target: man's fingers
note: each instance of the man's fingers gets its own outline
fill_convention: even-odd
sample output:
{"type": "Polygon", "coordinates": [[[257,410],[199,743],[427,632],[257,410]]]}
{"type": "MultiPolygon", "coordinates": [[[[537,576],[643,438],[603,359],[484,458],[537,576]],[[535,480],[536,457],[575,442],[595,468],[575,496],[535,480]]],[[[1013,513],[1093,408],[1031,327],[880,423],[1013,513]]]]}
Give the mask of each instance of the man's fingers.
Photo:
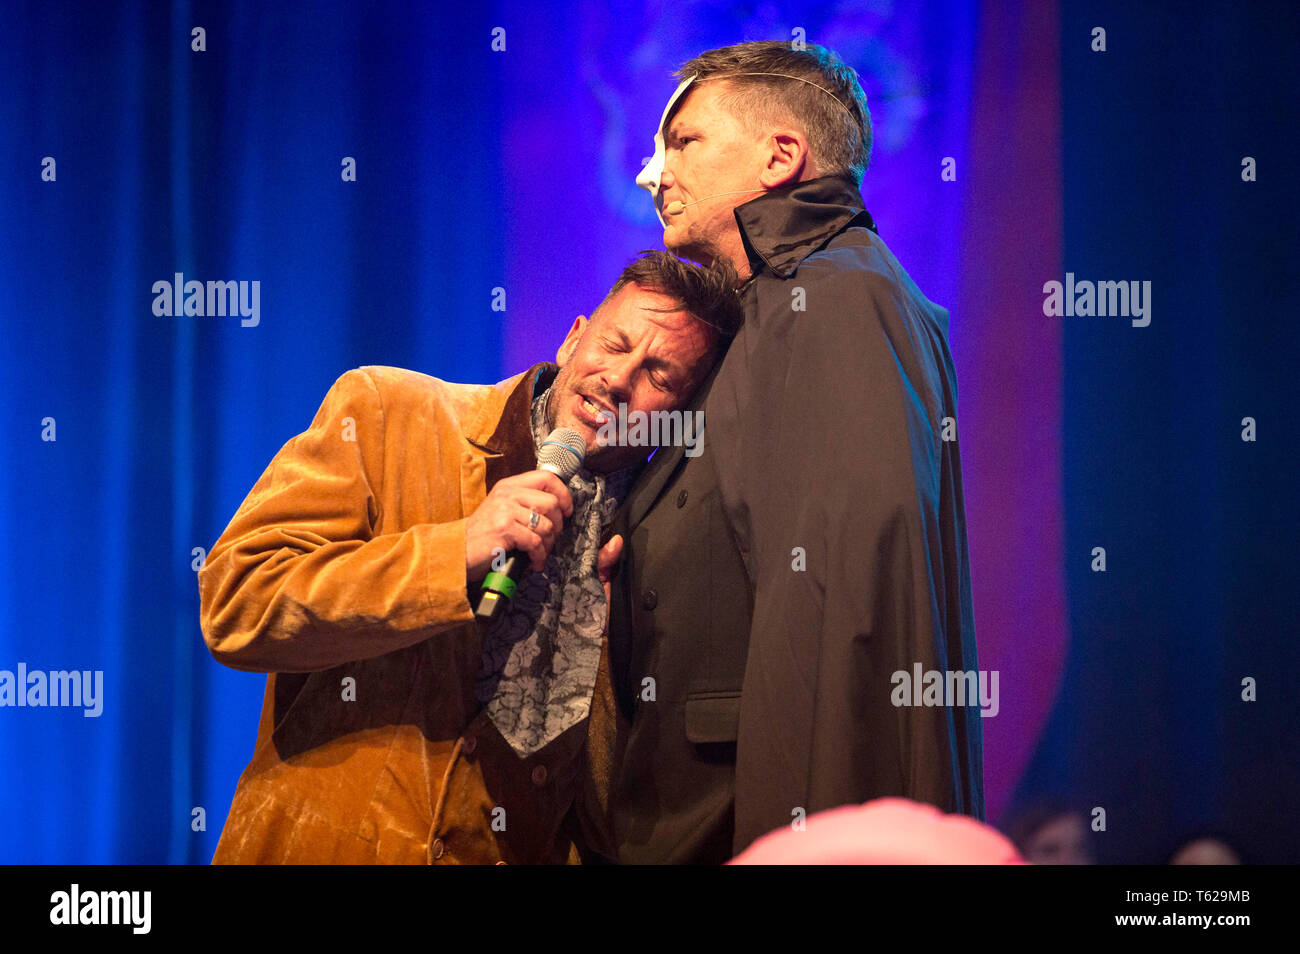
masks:
{"type": "Polygon", "coordinates": [[[572,499],[567,487],[553,474],[548,471],[538,469],[519,475],[513,479],[522,488],[530,488],[548,493],[557,500],[564,516],[571,516],[573,511],[572,499]]]}
{"type": "Polygon", "coordinates": [[[517,516],[518,521],[541,537],[548,540],[554,537],[557,529],[551,518],[538,511],[533,511],[521,508],[517,516]],[[535,527],[531,520],[533,512],[538,514],[535,527]]]}
{"type": "MultiPolygon", "coordinates": [[[[610,605],[610,577],[621,556],[624,541],[620,535],[614,535],[599,551],[597,564],[598,578],[603,587],[607,609],[610,605]]],[[[609,616],[607,611],[604,627],[604,635],[608,635],[609,623],[609,616]]]]}
{"type": "MultiPolygon", "coordinates": [[[[517,503],[526,509],[540,514],[548,519],[558,533],[562,529],[565,517],[561,501],[548,491],[526,488],[519,488],[516,493],[515,499],[517,503]]],[[[525,512],[524,519],[529,519],[525,512]]]]}
{"type": "Polygon", "coordinates": [[[614,567],[621,557],[623,542],[622,536],[616,534],[601,548],[598,554],[598,560],[597,567],[599,580],[603,583],[608,583],[614,567]]]}
{"type": "Polygon", "coordinates": [[[550,541],[528,528],[526,524],[521,522],[508,535],[508,549],[522,553],[529,561],[532,571],[541,572],[544,568],[547,555],[551,545],[550,541]]]}

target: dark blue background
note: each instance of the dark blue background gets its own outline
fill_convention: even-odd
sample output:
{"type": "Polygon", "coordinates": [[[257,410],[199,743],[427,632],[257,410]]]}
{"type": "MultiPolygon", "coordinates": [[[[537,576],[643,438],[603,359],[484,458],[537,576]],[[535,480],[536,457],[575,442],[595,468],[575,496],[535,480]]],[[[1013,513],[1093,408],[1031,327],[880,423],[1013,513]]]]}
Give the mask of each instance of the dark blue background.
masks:
{"type": "Polygon", "coordinates": [[[207,862],[253,741],[264,679],[217,666],[202,644],[191,550],[210,547],[275,451],[307,426],[331,382],[352,366],[391,363],[459,381],[496,381],[552,355],[573,317],[594,307],[629,256],[661,242],[646,196],[631,185],[679,63],[700,50],[745,39],[790,38],[793,27],[839,51],[862,74],[878,136],[863,192],[885,238],[929,297],[953,309],[982,667],[1002,669],[1003,716],[986,724],[991,818],[1048,792],[1107,809],[1107,832],[1094,837],[1100,861],[1155,861],[1184,829],[1223,824],[1253,861],[1299,861],[1295,529],[1297,107],[1294,5],[1061,4],[1035,3],[582,4],[82,3],[8,2],[0,11],[0,499],[7,503],[0,571],[0,669],[104,669],[105,712],[0,708],[0,862],[207,862]],[[1080,278],[1153,281],[1153,323],[1141,330],[1120,319],[1043,317],[1040,286],[1070,270],[1080,278]],[[154,317],[151,285],[180,271],[197,280],[261,280],[261,320],[154,317]],[[1041,177],[1016,166],[1036,146],[1015,125],[1024,116],[1056,130],[1041,177]],[[1042,466],[1009,486],[991,461],[1017,445],[1042,466]],[[1047,419],[995,370],[1001,360],[1052,398],[1047,419]],[[1064,532],[995,516],[1038,500],[1059,516],[1064,532]],[[1009,309],[980,291],[989,273],[1030,304],[1009,309]],[[1037,687],[1007,676],[1039,655],[1050,660],[1037,687]],[[981,101],[1005,117],[1010,136],[977,121],[981,101]],[[1060,593],[1031,583],[1043,569],[1064,579],[1060,593]],[[1057,360],[1015,346],[1045,336],[1057,360]],[[939,180],[942,157],[958,158],[958,182],[939,180]],[[1244,676],[1259,681],[1259,702],[1239,701],[1244,676]],[[1107,548],[1107,573],[1089,571],[1092,547],[1107,548]],[[1257,158],[1259,182],[1241,182],[1240,160],[1257,158]],[[58,182],[41,182],[41,157],[57,158],[58,182]],[[358,181],[340,181],[341,157],[356,157],[358,181]],[[1258,420],[1259,441],[1240,441],[1242,417],[1258,420]],[[1089,50],[1095,25],[1108,29],[1107,53],[1089,50]],[[207,52],[190,51],[193,25],[207,28],[207,52]],[[507,52],[490,50],[492,27],[507,28],[507,52]],[[57,419],[57,442],[39,440],[44,417],[57,419]],[[190,830],[194,806],[207,811],[206,831],[190,830]],[[495,287],[507,289],[507,311],[490,308],[495,287]]]}

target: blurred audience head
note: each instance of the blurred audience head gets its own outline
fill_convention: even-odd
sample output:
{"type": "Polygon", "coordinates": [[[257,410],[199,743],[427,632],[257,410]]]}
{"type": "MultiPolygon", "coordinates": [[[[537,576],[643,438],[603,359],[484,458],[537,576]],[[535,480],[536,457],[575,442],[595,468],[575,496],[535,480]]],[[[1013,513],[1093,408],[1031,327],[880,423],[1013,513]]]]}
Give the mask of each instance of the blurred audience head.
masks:
{"type": "Polygon", "coordinates": [[[1217,834],[1204,833],[1181,841],[1179,846],[1169,855],[1168,865],[1241,865],[1242,861],[1238,853],[1221,837],[1217,834]]]}
{"type": "Polygon", "coordinates": [[[1085,813],[1061,800],[1053,799],[1033,803],[1010,817],[1003,829],[1027,862],[1035,864],[1080,865],[1094,864],[1089,829],[1085,813]]]}
{"type": "Polygon", "coordinates": [[[1010,841],[996,830],[969,816],[945,813],[930,805],[891,796],[856,805],[848,805],[820,812],[808,817],[802,829],[788,824],[761,837],[729,864],[1024,864],[1010,841]]]}

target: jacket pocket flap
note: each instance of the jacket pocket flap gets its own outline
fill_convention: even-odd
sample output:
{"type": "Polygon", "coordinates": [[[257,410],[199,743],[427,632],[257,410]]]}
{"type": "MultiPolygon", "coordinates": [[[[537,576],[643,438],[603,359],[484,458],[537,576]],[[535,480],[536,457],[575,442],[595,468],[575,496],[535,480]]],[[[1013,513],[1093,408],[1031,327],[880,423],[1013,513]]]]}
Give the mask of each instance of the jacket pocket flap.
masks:
{"type": "Polygon", "coordinates": [[[694,743],[736,742],[738,734],[741,694],[732,694],[688,697],[684,709],[685,732],[688,740],[694,743]]]}

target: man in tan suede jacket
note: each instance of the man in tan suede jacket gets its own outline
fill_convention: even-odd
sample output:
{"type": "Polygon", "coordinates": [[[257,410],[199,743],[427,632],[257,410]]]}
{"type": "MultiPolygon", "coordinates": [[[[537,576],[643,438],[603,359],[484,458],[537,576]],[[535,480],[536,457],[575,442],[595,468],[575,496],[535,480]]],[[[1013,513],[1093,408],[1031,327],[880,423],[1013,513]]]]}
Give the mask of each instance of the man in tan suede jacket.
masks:
{"type": "Polygon", "coordinates": [[[602,576],[619,551],[618,538],[601,547],[614,508],[649,449],[597,440],[605,413],[680,409],[706,376],[739,320],[733,272],[702,269],[657,251],[632,262],[591,319],[577,318],[552,365],[542,364],[493,386],[451,384],[413,371],[375,366],[348,371],[329,390],[309,429],[284,445],[247,496],[198,573],[203,638],[216,660],[238,670],[268,673],[254,755],[239,781],[213,863],[561,863],[579,860],[579,848],[604,842],[610,732],[587,734],[588,720],[615,719],[602,634],[607,609],[596,578],[597,548],[602,576]],[[494,554],[513,549],[527,552],[540,609],[516,595],[513,631],[493,630],[474,619],[472,602],[494,554]],[[536,467],[538,435],[556,426],[573,427],[588,440],[585,466],[568,486],[536,467]],[[570,600],[584,592],[596,629],[575,640],[570,600]],[[560,700],[537,710],[537,693],[560,700]],[[565,573],[569,582],[548,587],[548,577],[565,573]]]}

